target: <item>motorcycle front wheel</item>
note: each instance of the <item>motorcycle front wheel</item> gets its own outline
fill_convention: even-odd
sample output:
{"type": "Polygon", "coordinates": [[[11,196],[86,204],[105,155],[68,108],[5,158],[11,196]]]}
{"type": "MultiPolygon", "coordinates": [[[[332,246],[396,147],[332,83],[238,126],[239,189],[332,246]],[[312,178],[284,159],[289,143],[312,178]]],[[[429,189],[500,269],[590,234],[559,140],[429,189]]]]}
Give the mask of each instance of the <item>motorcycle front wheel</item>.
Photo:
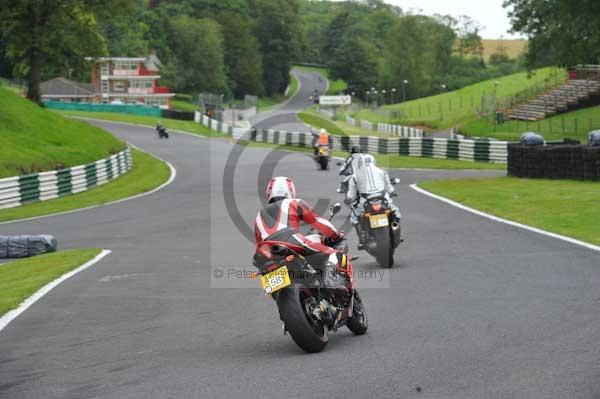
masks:
{"type": "Polygon", "coordinates": [[[354,304],[352,316],[348,321],[346,325],[351,332],[357,335],[361,335],[365,334],[368,328],[368,321],[365,308],[359,295],[356,290],[354,293],[354,304]]]}
{"type": "Polygon", "coordinates": [[[313,298],[309,290],[300,289],[293,285],[280,291],[277,301],[280,317],[295,343],[304,351],[310,353],[314,353],[322,351],[328,343],[328,330],[326,326],[312,314],[313,298]]]}

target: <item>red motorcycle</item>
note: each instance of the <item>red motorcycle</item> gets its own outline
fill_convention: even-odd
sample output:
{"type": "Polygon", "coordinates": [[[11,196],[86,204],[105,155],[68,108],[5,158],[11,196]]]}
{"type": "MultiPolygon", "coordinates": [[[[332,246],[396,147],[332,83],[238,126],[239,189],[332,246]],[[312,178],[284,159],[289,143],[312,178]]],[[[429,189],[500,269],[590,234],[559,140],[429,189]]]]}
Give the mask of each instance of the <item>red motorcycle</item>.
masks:
{"type": "MultiPolygon", "coordinates": [[[[307,256],[300,255],[304,249],[291,243],[274,240],[265,240],[258,244],[254,258],[254,264],[259,270],[261,284],[266,294],[271,295],[276,302],[283,325],[284,334],[289,333],[297,345],[306,352],[312,353],[322,351],[327,344],[330,331],[335,331],[345,325],[355,334],[361,335],[366,333],[368,326],[367,315],[362,301],[354,285],[351,261],[355,259],[348,259],[348,248],[345,240],[336,244],[324,242],[341,250],[344,254],[340,272],[350,280],[350,289],[346,291],[328,289],[324,287],[323,280],[324,265],[328,258],[324,253],[307,256]]],[[[330,207],[331,218],[340,211],[341,205],[337,203],[330,207]]],[[[321,242],[325,239],[317,233],[306,237],[317,242],[321,242]]]]}

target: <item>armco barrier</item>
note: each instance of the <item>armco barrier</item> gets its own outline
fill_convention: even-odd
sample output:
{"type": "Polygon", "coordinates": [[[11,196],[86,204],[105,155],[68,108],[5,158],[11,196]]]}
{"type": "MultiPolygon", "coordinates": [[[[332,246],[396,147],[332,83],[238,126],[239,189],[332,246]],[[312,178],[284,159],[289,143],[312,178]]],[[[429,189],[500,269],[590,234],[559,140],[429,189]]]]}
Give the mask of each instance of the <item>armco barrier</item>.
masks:
{"type": "Polygon", "coordinates": [[[423,130],[414,127],[397,125],[382,123],[374,123],[363,120],[359,120],[346,116],[345,121],[346,124],[354,127],[359,127],[366,130],[376,131],[381,133],[385,133],[394,136],[409,138],[411,137],[418,138],[423,137],[423,130]]]}
{"type": "Polygon", "coordinates": [[[133,164],[130,147],[105,159],[92,163],[59,170],[0,179],[0,209],[15,207],[34,202],[43,201],[81,192],[102,184],[114,179],[130,170],[133,164]]]}
{"type": "Polygon", "coordinates": [[[53,109],[77,111],[96,112],[101,112],[122,113],[149,116],[161,117],[161,110],[160,108],[141,105],[127,104],[114,104],[92,103],[63,102],[59,101],[45,101],[44,104],[46,108],[53,109]]]}
{"type": "MultiPolygon", "coordinates": [[[[384,138],[369,136],[331,136],[334,150],[348,151],[354,145],[359,145],[364,152],[374,153],[461,160],[468,161],[477,161],[495,163],[507,163],[507,142],[499,141],[481,140],[447,139],[443,138],[401,137],[384,138]]],[[[234,138],[283,145],[297,145],[303,147],[312,147],[313,136],[309,133],[279,131],[275,130],[259,130],[254,132],[250,129],[234,128],[229,125],[223,124],[197,112],[196,121],[219,133],[230,135],[234,138]]]]}

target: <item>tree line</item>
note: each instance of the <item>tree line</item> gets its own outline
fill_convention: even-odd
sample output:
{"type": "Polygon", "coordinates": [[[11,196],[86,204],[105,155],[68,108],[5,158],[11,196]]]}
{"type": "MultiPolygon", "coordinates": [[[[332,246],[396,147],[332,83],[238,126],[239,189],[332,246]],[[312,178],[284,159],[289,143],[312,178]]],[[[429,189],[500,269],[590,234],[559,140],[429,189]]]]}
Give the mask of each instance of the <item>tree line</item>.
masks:
{"type": "Polygon", "coordinates": [[[529,51],[523,59],[511,60],[500,50],[488,60],[484,60],[479,24],[468,17],[428,16],[408,13],[381,0],[320,1],[313,0],[22,0],[1,2],[0,15],[0,77],[25,77],[29,84],[28,98],[39,100],[39,82],[59,75],[88,81],[90,69],[85,56],[140,56],[155,51],[163,63],[163,82],[177,92],[192,94],[206,91],[238,97],[249,94],[270,96],[284,91],[289,83],[292,62],[326,64],[332,78],[346,80],[350,90],[363,98],[371,87],[399,90],[402,86],[408,99],[437,93],[441,88],[450,90],[483,80],[539,66],[597,62],[600,55],[597,17],[600,13],[600,1],[580,0],[575,8],[570,0],[506,0],[515,31],[524,32],[530,39],[529,51]]]}

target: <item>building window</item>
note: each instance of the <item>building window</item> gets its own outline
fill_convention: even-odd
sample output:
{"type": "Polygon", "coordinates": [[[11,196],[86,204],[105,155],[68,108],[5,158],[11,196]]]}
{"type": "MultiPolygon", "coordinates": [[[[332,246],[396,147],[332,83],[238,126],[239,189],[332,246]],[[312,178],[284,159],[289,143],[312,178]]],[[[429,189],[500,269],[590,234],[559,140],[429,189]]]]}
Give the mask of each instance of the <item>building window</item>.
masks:
{"type": "Polygon", "coordinates": [[[126,87],[125,86],[125,81],[114,81],[113,83],[113,87],[114,91],[119,92],[125,91],[126,87]]]}
{"type": "Polygon", "coordinates": [[[131,81],[130,82],[130,87],[133,88],[152,88],[153,82],[150,80],[133,80],[131,81]]]}
{"type": "Polygon", "coordinates": [[[137,70],[138,66],[138,63],[133,61],[115,61],[115,69],[118,70],[137,70]]]}
{"type": "Polygon", "coordinates": [[[101,75],[109,75],[109,64],[107,63],[101,63],[101,75]]]}

